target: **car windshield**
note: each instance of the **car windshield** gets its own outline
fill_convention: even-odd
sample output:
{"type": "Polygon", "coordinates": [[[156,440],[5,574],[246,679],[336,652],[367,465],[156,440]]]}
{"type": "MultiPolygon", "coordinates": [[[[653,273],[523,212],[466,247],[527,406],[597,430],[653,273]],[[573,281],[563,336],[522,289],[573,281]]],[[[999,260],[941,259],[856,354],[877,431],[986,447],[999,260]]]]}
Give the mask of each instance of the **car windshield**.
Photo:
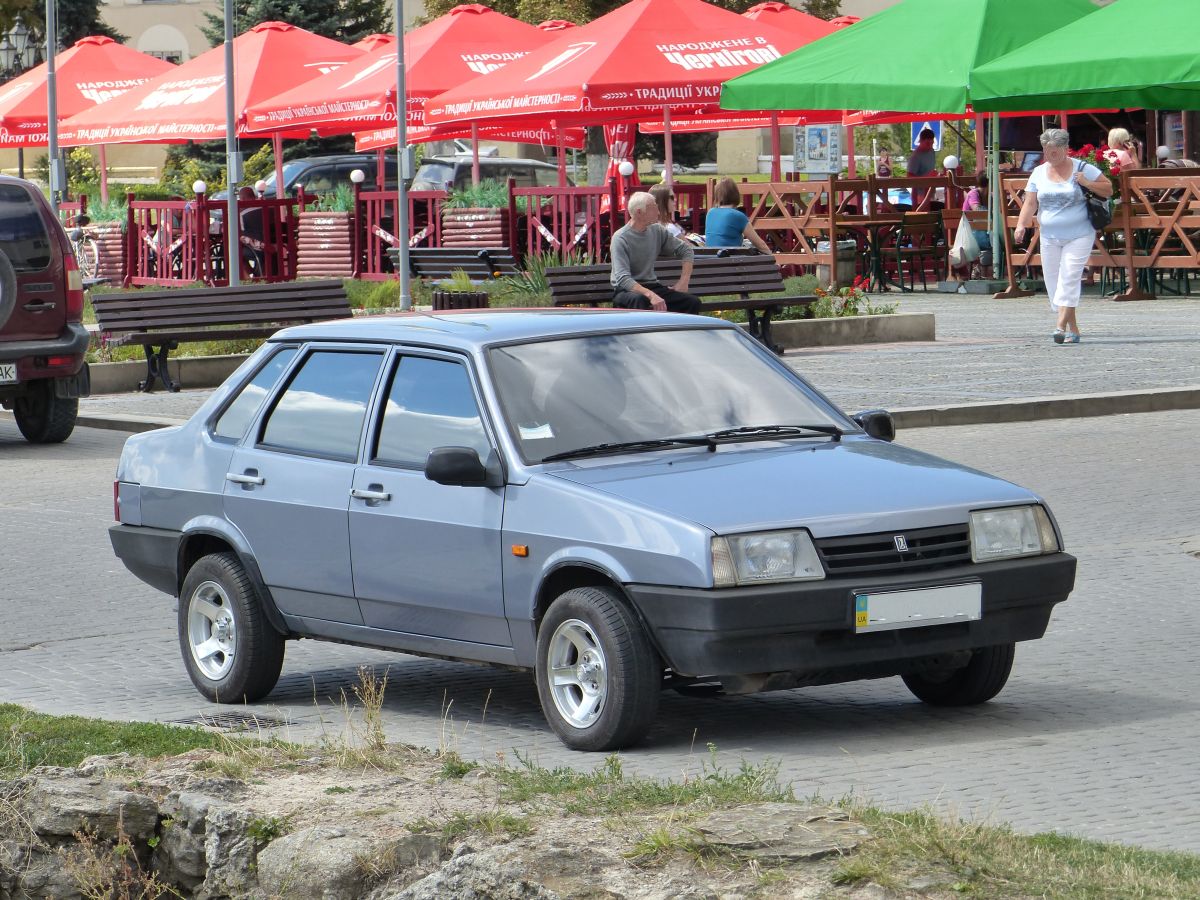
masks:
{"type": "Polygon", "coordinates": [[[418,170],[409,189],[416,190],[443,190],[447,184],[454,181],[454,168],[453,164],[441,162],[423,162],[418,170]]]}
{"type": "Polygon", "coordinates": [[[499,347],[489,351],[489,368],[511,434],[526,463],[538,463],[551,456],[603,444],[654,441],[675,437],[703,435],[730,429],[783,425],[854,427],[834,409],[766,359],[748,343],[750,339],[731,329],[688,329],[589,335],[499,347]]]}

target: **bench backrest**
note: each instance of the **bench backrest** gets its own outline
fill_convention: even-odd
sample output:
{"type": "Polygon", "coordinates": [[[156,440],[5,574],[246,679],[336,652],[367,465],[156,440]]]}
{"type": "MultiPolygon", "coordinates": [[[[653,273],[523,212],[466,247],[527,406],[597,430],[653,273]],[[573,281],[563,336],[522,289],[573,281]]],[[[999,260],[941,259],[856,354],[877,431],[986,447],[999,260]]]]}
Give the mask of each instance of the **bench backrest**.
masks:
{"type": "Polygon", "coordinates": [[[480,280],[515,274],[519,271],[516,260],[511,251],[499,248],[451,248],[447,247],[431,248],[409,248],[409,268],[413,277],[424,278],[447,278],[460,269],[473,279],[480,280]]]}
{"type": "Polygon", "coordinates": [[[303,321],[317,321],[348,317],[351,313],[343,284],[340,280],[300,281],[250,285],[228,288],[215,287],[196,289],[104,293],[92,295],[92,303],[101,333],[113,333],[153,330],[180,330],[219,325],[256,325],[303,321]]]}
{"type": "MultiPolygon", "coordinates": [[[[751,293],[784,291],[783,277],[773,257],[757,253],[752,256],[739,255],[724,257],[710,256],[696,257],[688,291],[698,296],[735,294],[745,296],[751,293]]],[[[546,268],[545,273],[555,305],[593,305],[612,302],[613,290],[610,283],[611,265],[596,265],[546,268]]],[[[659,259],[655,266],[657,276],[664,285],[671,286],[679,277],[681,261],[673,259],[659,259]]]]}

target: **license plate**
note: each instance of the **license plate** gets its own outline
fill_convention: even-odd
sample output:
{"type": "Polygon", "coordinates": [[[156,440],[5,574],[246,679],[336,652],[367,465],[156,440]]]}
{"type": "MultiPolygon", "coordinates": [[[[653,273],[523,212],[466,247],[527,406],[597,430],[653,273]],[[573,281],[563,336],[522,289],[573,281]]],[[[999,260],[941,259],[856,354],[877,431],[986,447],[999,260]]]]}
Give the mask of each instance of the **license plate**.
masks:
{"type": "Polygon", "coordinates": [[[855,631],[859,633],[928,626],[981,619],[982,584],[976,582],[930,588],[855,594],[855,631]]]}
{"type": "Polygon", "coordinates": [[[12,384],[18,382],[16,363],[0,363],[0,384],[12,384]]]}

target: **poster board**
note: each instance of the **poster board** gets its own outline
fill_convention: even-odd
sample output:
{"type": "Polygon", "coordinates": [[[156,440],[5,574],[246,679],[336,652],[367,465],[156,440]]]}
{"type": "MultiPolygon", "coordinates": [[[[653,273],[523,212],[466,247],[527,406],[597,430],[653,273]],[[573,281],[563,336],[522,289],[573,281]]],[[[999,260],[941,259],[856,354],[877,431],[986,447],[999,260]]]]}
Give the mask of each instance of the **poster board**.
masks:
{"type": "Polygon", "coordinates": [[[794,170],[799,173],[822,175],[840,174],[842,167],[841,126],[834,124],[795,126],[794,170]]]}

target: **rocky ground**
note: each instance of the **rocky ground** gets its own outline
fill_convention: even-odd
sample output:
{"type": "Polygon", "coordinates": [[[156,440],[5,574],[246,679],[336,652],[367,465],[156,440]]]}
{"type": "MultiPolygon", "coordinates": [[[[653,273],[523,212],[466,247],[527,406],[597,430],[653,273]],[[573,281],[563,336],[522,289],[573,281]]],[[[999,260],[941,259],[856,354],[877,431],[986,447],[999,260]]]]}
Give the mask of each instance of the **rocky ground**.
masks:
{"type": "Polygon", "coordinates": [[[125,756],[91,758],[75,769],[40,769],[0,785],[0,897],[65,898],[147,896],[417,900],[452,898],[593,898],[599,900],[670,898],[931,897],[936,879],[917,879],[897,892],[863,881],[839,887],[834,876],[870,834],[841,809],[788,802],[728,803],[702,792],[676,802],[628,794],[616,763],[582,790],[558,791],[565,773],[527,773],[512,780],[502,768],[477,768],[455,758],[391,748],[368,753],[298,751],[293,748],[264,748],[231,752],[198,751],[156,762],[125,756]]]}

